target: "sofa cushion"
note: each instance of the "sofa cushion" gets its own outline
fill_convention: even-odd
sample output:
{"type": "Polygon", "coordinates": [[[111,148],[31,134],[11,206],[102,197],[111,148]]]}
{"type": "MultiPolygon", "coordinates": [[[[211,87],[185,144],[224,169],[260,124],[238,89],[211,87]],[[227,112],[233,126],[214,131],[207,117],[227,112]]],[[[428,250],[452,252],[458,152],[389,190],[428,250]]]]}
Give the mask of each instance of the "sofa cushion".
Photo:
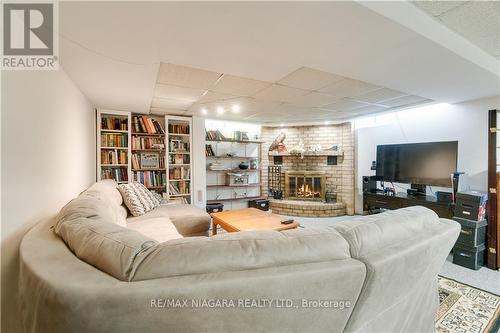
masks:
{"type": "Polygon", "coordinates": [[[124,203],[128,208],[133,216],[139,216],[143,215],[158,206],[160,202],[145,186],[140,183],[136,182],[132,182],[130,183],[117,185],[119,190],[122,195],[124,203]]]}
{"type": "Polygon", "coordinates": [[[206,234],[209,228],[211,219],[209,214],[204,210],[191,205],[179,204],[170,204],[166,205],[161,205],[142,216],[138,217],[131,217],[126,220],[129,223],[146,220],[151,218],[166,217],[172,222],[180,234],[185,236],[206,234]]]}
{"type": "Polygon", "coordinates": [[[409,239],[415,235],[433,227],[439,224],[439,218],[435,212],[427,208],[420,206],[409,207],[368,216],[359,216],[344,222],[337,223],[333,227],[346,239],[350,246],[350,250],[352,258],[361,258],[387,247],[391,246],[409,239]]]}
{"type": "Polygon", "coordinates": [[[78,258],[121,280],[127,280],[133,265],[134,258],[141,252],[158,243],[154,240],[137,232],[109,222],[112,216],[112,211],[107,202],[88,195],[82,194],[81,196],[73,200],[61,210],[56,219],[55,231],[78,258]]]}
{"type": "Polygon", "coordinates": [[[94,184],[81,194],[80,197],[86,197],[93,198],[107,202],[107,205],[113,215],[112,220],[108,220],[108,222],[112,222],[125,227],[126,225],[126,220],[128,212],[123,203],[122,197],[120,193],[117,188],[118,184],[113,180],[102,180],[94,184]]]}
{"type": "Polygon", "coordinates": [[[182,236],[177,230],[170,220],[164,217],[159,217],[157,218],[151,218],[143,220],[139,220],[132,222],[127,223],[127,227],[140,233],[159,242],[165,242],[169,240],[175,239],[182,238],[182,236]]]}
{"type": "Polygon", "coordinates": [[[221,234],[213,237],[192,237],[173,240],[162,243],[138,254],[134,262],[134,267],[129,278],[133,281],[144,280],[173,276],[244,270],[314,262],[318,262],[350,258],[348,244],[334,228],[322,228],[320,229],[304,229],[279,232],[275,231],[253,231],[221,234]]]}

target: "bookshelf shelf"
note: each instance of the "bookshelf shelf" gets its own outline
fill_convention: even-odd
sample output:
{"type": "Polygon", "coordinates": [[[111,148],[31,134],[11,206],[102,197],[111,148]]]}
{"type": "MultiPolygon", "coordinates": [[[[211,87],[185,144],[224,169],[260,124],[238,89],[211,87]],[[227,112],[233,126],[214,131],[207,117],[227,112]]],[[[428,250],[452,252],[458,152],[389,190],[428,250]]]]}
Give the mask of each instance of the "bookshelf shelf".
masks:
{"type": "Polygon", "coordinates": [[[192,119],[189,117],[175,116],[165,116],[165,125],[166,133],[165,146],[167,151],[166,155],[167,191],[168,198],[182,198],[182,201],[189,204],[193,202],[192,193],[192,183],[191,179],[192,165],[192,119]]]}
{"type": "Polygon", "coordinates": [[[128,135],[128,130],[119,130],[103,129],[101,127],[101,132],[104,133],[127,133],[128,135]]]}
{"type": "Polygon", "coordinates": [[[124,150],[128,150],[128,147],[101,147],[101,149],[113,150],[118,149],[124,150]]]}

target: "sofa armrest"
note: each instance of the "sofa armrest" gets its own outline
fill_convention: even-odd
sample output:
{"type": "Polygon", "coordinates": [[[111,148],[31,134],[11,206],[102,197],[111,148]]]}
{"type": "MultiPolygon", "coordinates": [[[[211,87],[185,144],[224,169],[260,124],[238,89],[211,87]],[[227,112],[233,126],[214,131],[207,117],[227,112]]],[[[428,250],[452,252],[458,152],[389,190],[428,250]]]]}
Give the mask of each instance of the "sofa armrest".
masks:
{"type": "Polygon", "coordinates": [[[350,258],[348,243],[340,235],[334,228],[323,228],[321,229],[307,229],[289,230],[281,232],[273,231],[253,231],[223,234],[208,238],[200,237],[178,239],[159,244],[137,255],[134,261],[129,280],[135,281],[174,276],[230,271],[236,271],[278,266],[346,259],[350,258]]]}

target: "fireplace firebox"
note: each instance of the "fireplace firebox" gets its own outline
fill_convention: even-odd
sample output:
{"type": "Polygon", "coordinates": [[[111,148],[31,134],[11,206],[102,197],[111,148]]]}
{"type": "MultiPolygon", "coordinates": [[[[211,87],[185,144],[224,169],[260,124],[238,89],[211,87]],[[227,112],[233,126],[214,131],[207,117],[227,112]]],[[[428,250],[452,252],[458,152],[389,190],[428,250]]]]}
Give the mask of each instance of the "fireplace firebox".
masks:
{"type": "Polygon", "coordinates": [[[285,198],[288,199],[303,200],[324,201],[325,195],[325,173],[320,171],[289,171],[285,173],[285,198]]]}

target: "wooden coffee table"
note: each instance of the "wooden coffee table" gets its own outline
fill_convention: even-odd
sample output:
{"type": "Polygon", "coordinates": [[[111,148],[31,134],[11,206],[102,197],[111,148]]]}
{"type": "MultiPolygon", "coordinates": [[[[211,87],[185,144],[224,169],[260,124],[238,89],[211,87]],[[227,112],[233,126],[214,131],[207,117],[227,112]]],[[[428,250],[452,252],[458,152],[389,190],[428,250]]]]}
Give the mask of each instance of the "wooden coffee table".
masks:
{"type": "Polygon", "coordinates": [[[212,235],[217,235],[217,225],[220,225],[225,231],[230,232],[257,230],[274,230],[279,231],[296,228],[300,225],[295,221],[289,224],[283,224],[280,222],[286,218],[254,208],[245,208],[242,209],[212,213],[212,235]]]}

